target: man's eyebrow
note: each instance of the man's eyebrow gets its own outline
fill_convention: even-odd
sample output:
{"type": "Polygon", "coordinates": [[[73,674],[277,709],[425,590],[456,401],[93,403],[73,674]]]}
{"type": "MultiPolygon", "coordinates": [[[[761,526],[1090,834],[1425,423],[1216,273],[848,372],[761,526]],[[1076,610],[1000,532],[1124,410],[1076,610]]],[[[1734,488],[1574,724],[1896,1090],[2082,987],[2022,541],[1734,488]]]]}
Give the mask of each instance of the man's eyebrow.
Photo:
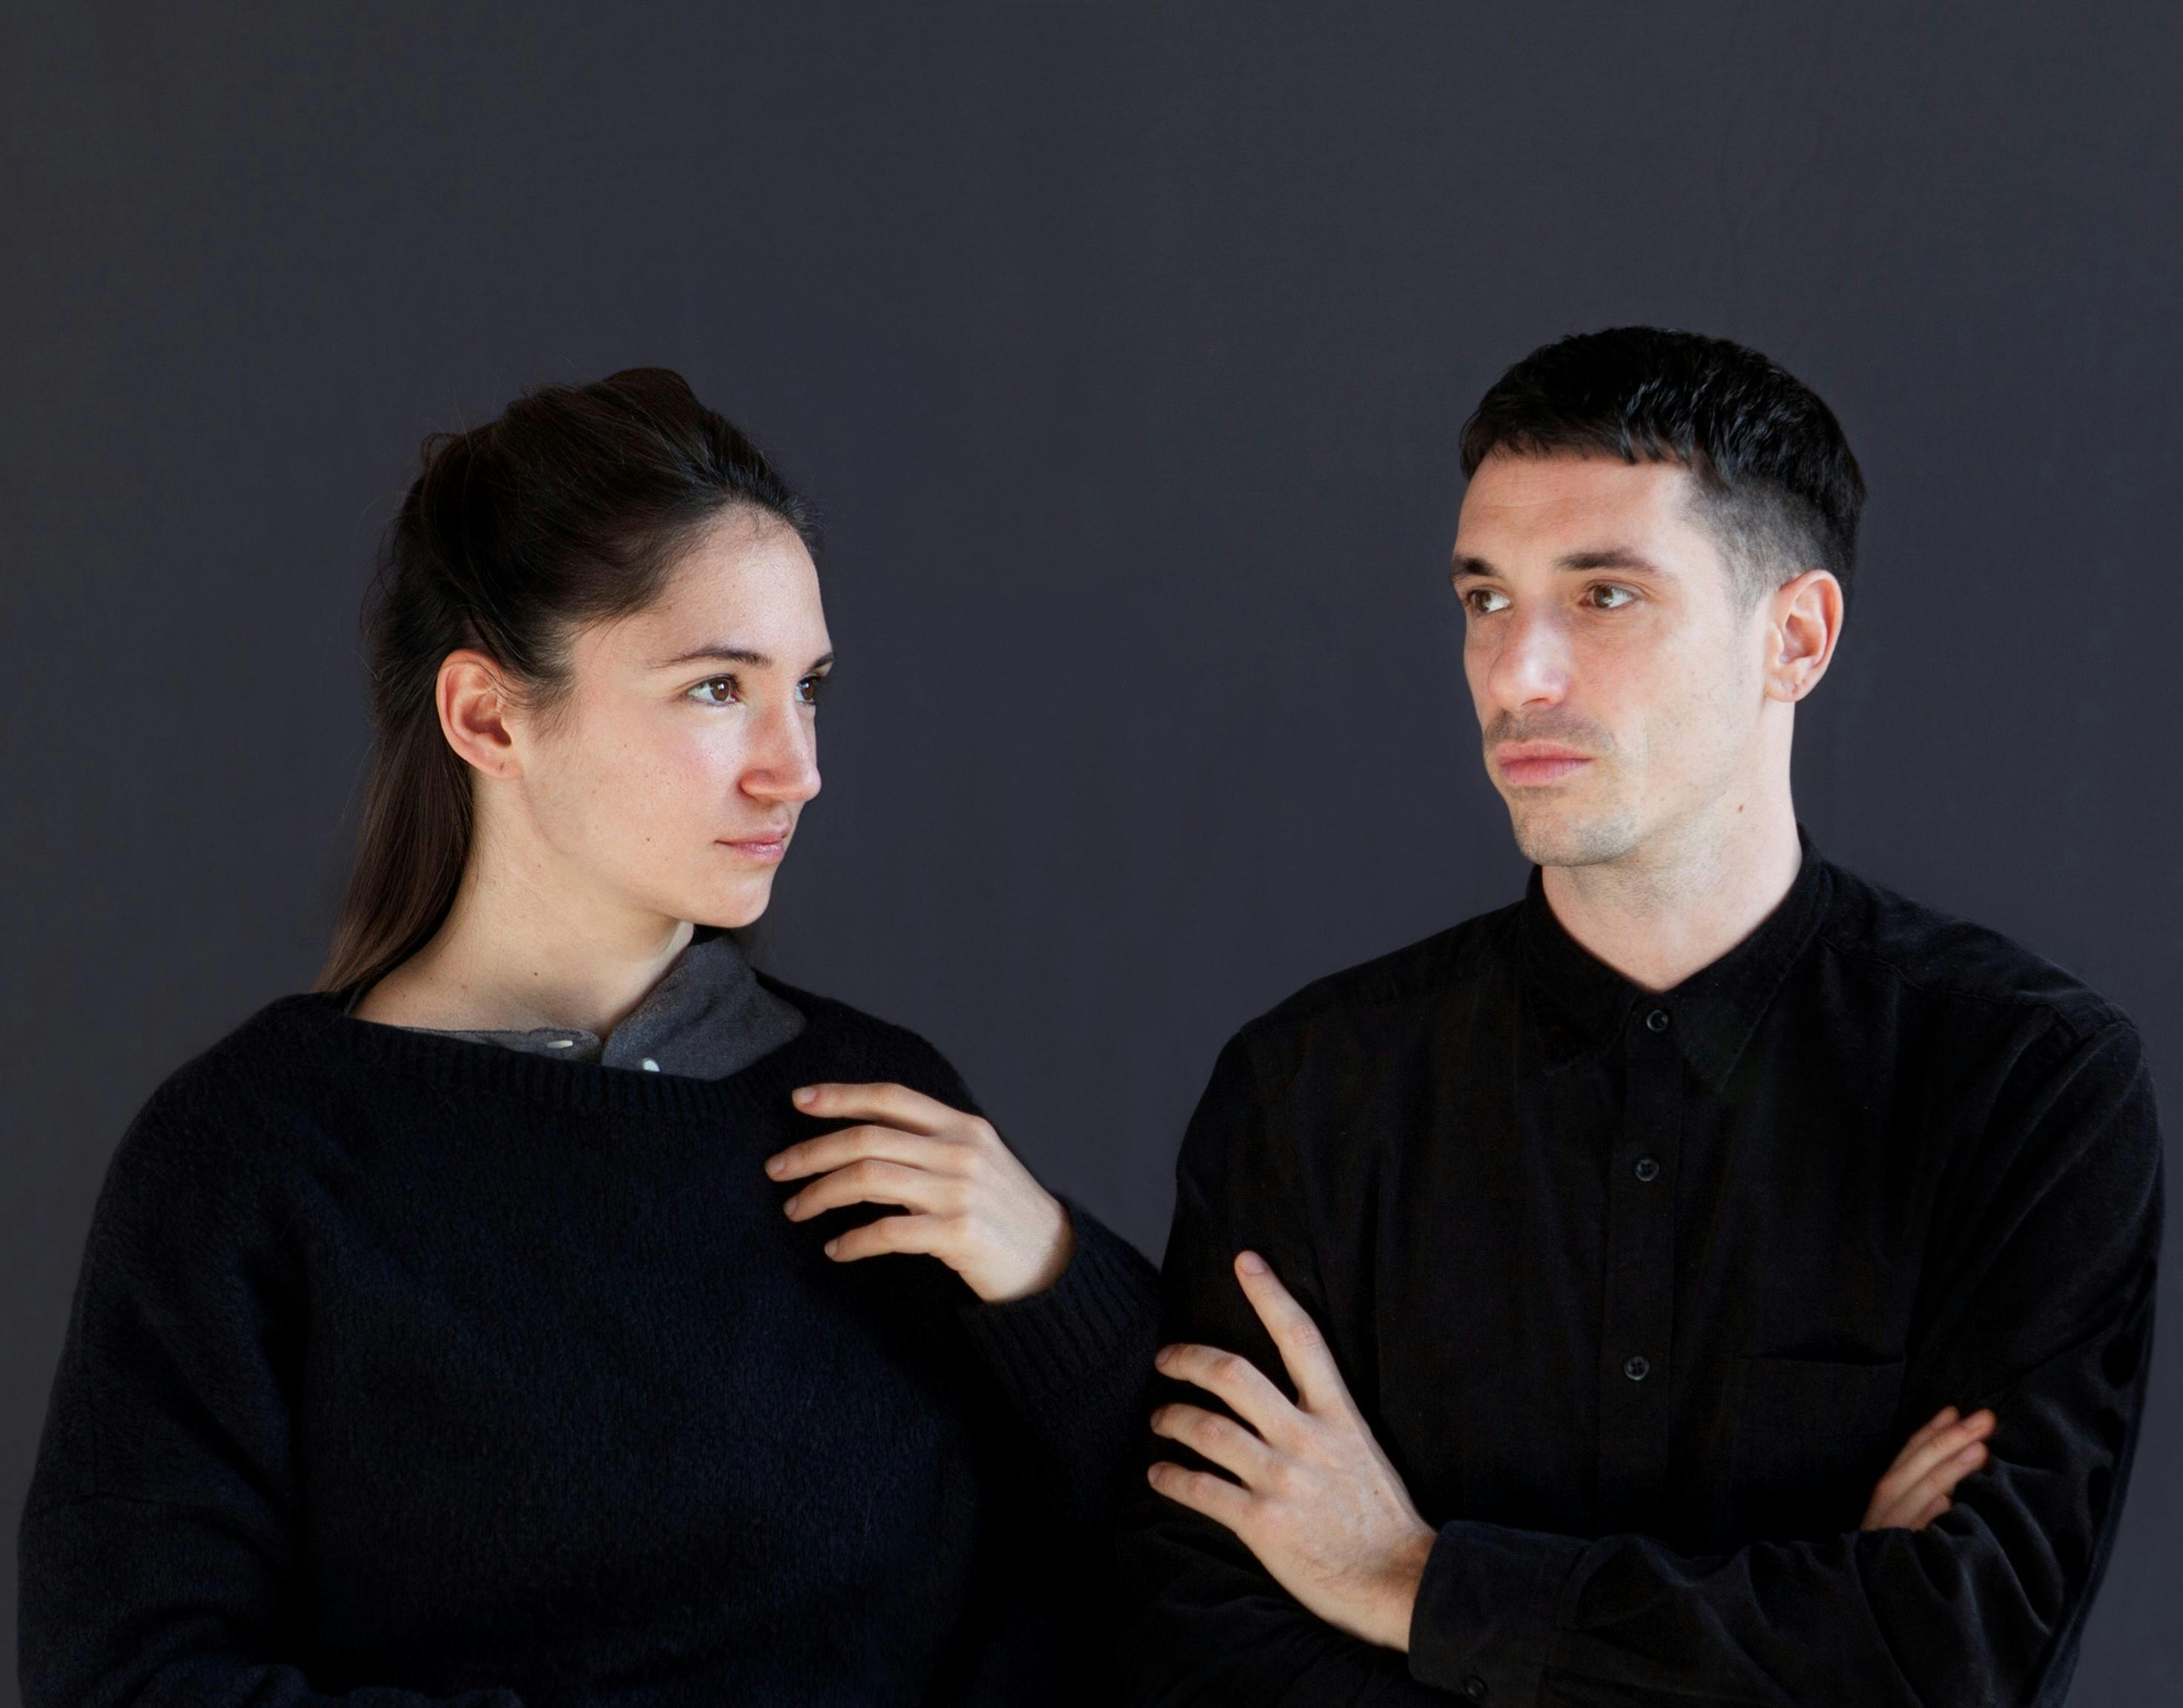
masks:
{"type": "MultiPolygon", "coordinates": [[[[1617,546],[1566,553],[1556,561],[1557,568],[1578,572],[1603,569],[1618,569],[1664,577],[1668,574],[1652,560],[1630,547],[1617,546]]],[[[1473,576],[1492,576],[1497,573],[1491,563],[1475,556],[1458,555],[1453,560],[1452,577],[1473,576]]]]}
{"type": "Polygon", "coordinates": [[[1638,552],[1625,546],[1568,553],[1558,560],[1558,568],[1576,571],[1603,569],[1621,569],[1656,575],[1667,574],[1658,565],[1638,552]]]}
{"type": "MultiPolygon", "coordinates": [[[[652,668],[663,669],[700,661],[722,661],[742,663],[758,668],[769,668],[774,662],[769,656],[750,648],[714,643],[655,662],[652,668]]],[[[829,651],[809,667],[812,671],[825,668],[835,663],[836,654],[829,651]]]]}

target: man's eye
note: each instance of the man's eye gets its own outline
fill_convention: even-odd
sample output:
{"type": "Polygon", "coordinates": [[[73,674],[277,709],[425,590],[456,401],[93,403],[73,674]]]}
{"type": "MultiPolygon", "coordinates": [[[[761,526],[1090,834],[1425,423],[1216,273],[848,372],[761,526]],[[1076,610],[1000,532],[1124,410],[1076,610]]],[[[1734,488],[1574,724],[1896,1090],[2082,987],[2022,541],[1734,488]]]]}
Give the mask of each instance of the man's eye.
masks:
{"type": "Polygon", "coordinates": [[[1476,615],[1490,614],[1505,607],[1508,602],[1506,596],[1498,590],[1491,588],[1475,588],[1463,595],[1463,602],[1467,610],[1476,615]],[[1492,604],[1483,602],[1488,601],[1499,602],[1492,604]]]}
{"type": "Polygon", "coordinates": [[[803,703],[815,706],[819,702],[821,688],[826,679],[824,674],[808,676],[798,683],[799,695],[803,703]]]}
{"type": "Polygon", "coordinates": [[[732,703],[741,696],[738,679],[731,674],[708,679],[689,691],[709,706],[732,703]],[[725,697],[716,697],[711,690],[723,685],[725,690],[725,697]]]}
{"type": "Polygon", "coordinates": [[[1587,596],[1603,596],[1591,599],[1596,609],[1614,609],[1634,600],[1636,596],[1630,589],[1610,584],[1597,584],[1588,591],[1587,596]]]}

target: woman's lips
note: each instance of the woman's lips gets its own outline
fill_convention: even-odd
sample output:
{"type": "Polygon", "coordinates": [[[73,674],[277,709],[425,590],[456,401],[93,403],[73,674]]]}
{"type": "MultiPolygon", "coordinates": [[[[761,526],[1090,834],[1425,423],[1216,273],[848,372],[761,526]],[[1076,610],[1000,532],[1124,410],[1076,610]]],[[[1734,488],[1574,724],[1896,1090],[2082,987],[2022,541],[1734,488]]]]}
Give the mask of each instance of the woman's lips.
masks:
{"type": "Polygon", "coordinates": [[[722,839],[719,844],[743,857],[762,863],[776,863],[783,857],[789,838],[786,833],[775,837],[735,840],[722,839]]]}

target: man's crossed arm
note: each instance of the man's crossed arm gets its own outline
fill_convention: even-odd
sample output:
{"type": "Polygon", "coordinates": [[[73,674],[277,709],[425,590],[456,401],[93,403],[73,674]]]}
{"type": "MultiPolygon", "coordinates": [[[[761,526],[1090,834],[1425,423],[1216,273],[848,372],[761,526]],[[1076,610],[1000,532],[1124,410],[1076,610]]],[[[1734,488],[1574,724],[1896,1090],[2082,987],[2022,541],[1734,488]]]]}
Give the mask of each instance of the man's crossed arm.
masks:
{"type": "MultiPolygon", "coordinates": [[[[1150,1484],[1165,1496],[1226,1527],[1302,1606],[1349,1634],[1390,1649],[1408,1650],[1417,1592],[1438,1533],[1424,1521],[1355,1404],[1319,1328],[1256,1253],[1243,1250],[1234,1263],[1243,1292],[1271,1338],[1298,1396],[1294,1404],[1245,1356],[1192,1343],[1164,1347],[1155,1361],[1164,1375],[1201,1387],[1226,1404],[1234,1419],[1190,1404],[1165,1404],[1153,1414],[1153,1432],[1181,1443],[1234,1478],[1160,1461],[1148,1469],[1150,1484]]],[[[1985,1463],[1996,1417],[1984,1408],[1963,1417],[1951,1406],[1914,1433],[1875,1488],[1860,1528],[1921,1528],[1950,1508],[1957,1484],[1985,1463]]]]}

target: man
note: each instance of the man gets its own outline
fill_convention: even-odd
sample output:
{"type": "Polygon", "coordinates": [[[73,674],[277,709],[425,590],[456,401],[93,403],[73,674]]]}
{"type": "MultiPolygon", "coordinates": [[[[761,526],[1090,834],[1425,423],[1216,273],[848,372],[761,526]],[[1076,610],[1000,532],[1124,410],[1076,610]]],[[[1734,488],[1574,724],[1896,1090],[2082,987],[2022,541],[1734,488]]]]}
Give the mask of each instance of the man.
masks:
{"type": "Polygon", "coordinates": [[[2059,1702],[2118,1520],[2145,1389],[2163,1191],[2153,1094],[2130,1019],[2070,976],[1998,935],[1907,900],[1824,860],[1793,814],[1789,768],[1795,706],[1822,680],[1841,628],[1864,483],[1834,417],[1817,396],[1760,354],[1718,339],[1625,327],[1536,351],[1491,387],[1467,426],[1453,582],[1487,768],[1534,871],[1521,901],[1312,985],[1241,1029],[1221,1051],[1180,1155],[1148,1481],[1121,1539],[1134,1606],[1123,1652],[1137,1700],[1164,1703],[1940,1704],[2059,1702]]]}

